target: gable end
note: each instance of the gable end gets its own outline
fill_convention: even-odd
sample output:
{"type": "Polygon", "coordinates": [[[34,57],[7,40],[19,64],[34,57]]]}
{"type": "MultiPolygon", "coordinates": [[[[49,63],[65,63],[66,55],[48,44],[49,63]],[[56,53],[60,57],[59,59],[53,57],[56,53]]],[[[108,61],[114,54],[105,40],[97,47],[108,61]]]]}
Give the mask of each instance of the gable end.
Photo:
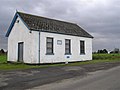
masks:
{"type": "Polygon", "coordinates": [[[9,37],[9,35],[18,17],[19,17],[26,27],[30,30],[28,26],[20,16],[17,12],[16,12],[10,25],[5,36],[8,37],[9,37]]]}

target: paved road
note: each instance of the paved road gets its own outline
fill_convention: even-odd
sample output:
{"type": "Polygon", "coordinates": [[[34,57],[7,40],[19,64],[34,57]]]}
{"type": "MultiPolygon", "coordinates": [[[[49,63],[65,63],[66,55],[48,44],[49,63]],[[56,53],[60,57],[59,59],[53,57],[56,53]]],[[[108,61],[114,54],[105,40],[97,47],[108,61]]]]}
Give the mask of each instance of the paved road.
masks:
{"type": "Polygon", "coordinates": [[[107,70],[104,70],[91,73],[90,72],[88,76],[81,79],[81,77],[78,77],[70,79],[64,80],[62,82],[58,82],[50,84],[45,85],[38,87],[33,88],[32,90],[120,90],[120,66],[107,70]]]}
{"type": "MultiPolygon", "coordinates": [[[[96,79],[93,78],[92,80],[88,81],[86,79],[86,83],[84,80],[84,83],[80,83],[79,78],[87,77],[92,76],[95,74],[91,75],[87,75],[91,72],[94,72],[100,70],[106,70],[115,67],[120,66],[120,62],[114,62],[110,63],[106,62],[108,63],[91,64],[76,66],[58,66],[46,68],[31,69],[23,70],[17,70],[5,71],[1,71],[0,69],[0,90],[21,90],[30,89],[34,87],[40,86],[53,83],[56,82],[61,82],[63,80],[65,83],[67,78],[68,84],[69,85],[63,83],[63,85],[59,88],[63,87],[63,90],[64,90],[64,86],[65,87],[73,89],[78,87],[78,88],[82,87],[82,86],[85,87],[85,85],[92,85],[92,81],[94,84],[96,83],[95,80],[100,80],[104,77],[96,77],[96,79]],[[71,82],[75,81],[76,84],[69,84],[69,80],[70,79],[71,80],[70,82],[71,82]],[[72,80],[70,78],[75,78],[74,80],[72,80]],[[76,80],[77,81],[78,79],[78,84],[77,84],[76,80]],[[74,77],[80,77],[78,78],[76,78],[74,77]],[[81,86],[80,87],[79,87],[77,86],[81,86]]],[[[116,76],[115,79],[119,79],[120,78],[116,76]]],[[[44,89],[38,89],[41,90],[46,90],[44,89]]],[[[52,87],[51,85],[50,89],[52,87]]],[[[114,72],[117,73],[119,72],[114,72]]],[[[116,73],[115,75],[117,75],[116,73]]],[[[50,90],[49,88],[48,90],[50,90]]],[[[53,90],[52,88],[51,90],[53,90]]],[[[101,73],[100,74],[101,76],[101,73]]],[[[58,83],[57,84],[58,86],[58,83]]],[[[114,86],[114,83],[113,84],[114,86]]]]}

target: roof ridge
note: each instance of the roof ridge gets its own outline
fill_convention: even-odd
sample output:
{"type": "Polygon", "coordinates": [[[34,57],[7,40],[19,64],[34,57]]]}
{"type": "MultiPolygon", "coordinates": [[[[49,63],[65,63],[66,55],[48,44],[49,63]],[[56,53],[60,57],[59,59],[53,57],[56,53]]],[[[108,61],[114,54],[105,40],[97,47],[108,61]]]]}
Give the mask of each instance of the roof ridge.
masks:
{"type": "Polygon", "coordinates": [[[53,20],[59,22],[57,21],[64,23],[72,24],[77,25],[76,23],[69,22],[65,21],[52,18],[40,16],[38,15],[32,14],[21,12],[16,12],[19,13],[24,14],[37,17],[40,18],[48,19],[49,20],[53,20]]]}

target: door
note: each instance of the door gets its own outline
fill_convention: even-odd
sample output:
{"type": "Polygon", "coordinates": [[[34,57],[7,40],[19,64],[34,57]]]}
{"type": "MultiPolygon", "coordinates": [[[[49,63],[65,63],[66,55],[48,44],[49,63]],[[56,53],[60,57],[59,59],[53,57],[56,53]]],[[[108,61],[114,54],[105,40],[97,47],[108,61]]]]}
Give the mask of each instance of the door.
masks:
{"type": "Polygon", "coordinates": [[[23,62],[23,47],[24,43],[23,42],[19,42],[21,43],[18,43],[18,62],[23,62]]]}

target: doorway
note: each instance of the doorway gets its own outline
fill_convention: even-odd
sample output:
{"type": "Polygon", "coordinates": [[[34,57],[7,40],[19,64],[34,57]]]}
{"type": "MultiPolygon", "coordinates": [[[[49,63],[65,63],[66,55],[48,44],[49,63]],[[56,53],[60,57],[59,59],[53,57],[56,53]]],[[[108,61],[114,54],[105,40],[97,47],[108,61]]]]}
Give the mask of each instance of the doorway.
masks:
{"type": "Polygon", "coordinates": [[[23,42],[19,42],[18,45],[18,62],[23,62],[23,51],[24,43],[23,42]]]}

